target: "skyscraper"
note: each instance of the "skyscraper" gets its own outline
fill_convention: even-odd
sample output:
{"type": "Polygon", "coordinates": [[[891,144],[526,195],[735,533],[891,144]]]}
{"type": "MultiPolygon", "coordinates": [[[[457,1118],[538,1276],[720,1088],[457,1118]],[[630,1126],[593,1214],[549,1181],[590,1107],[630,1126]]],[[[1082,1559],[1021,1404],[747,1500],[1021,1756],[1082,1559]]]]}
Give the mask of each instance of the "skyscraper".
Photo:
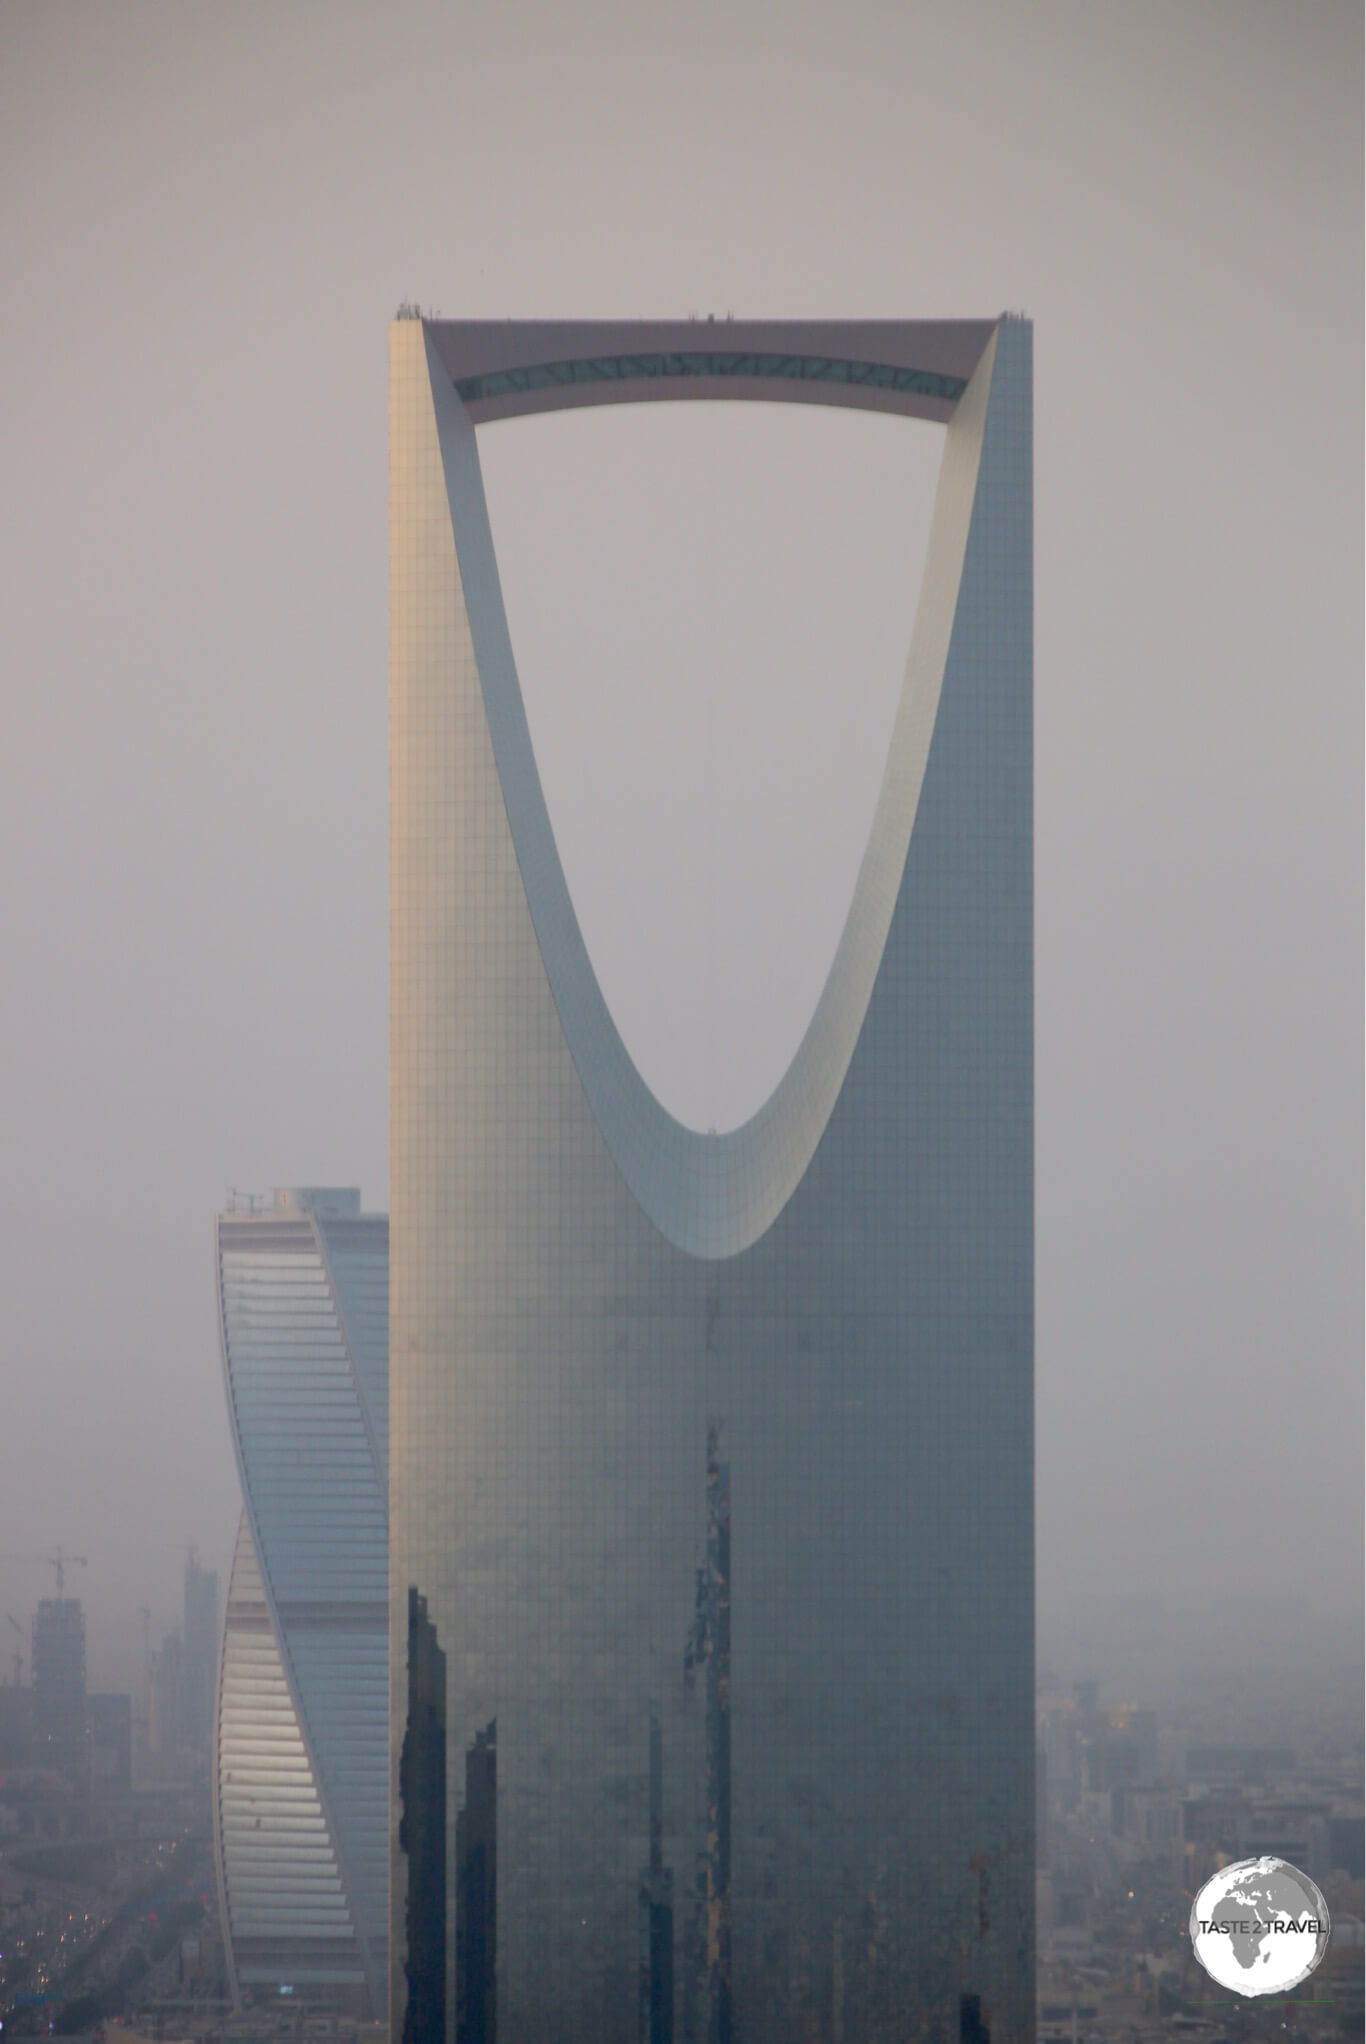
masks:
{"type": "Polygon", "coordinates": [[[484,324],[407,318],[390,329],[392,1781],[395,1800],[391,2012],[395,2044],[655,2044],[1029,2037],[1033,2026],[1032,1027],[1032,619],[1031,330],[1026,322],[484,324]],[[740,1130],[705,1136],[673,1121],[635,1071],[596,983],[556,851],[521,702],[481,485],[476,426],[556,406],[691,397],[833,403],[940,422],[945,446],[930,547],[890,758],[848,922],[807,1035],[772,1097],[740,1130]]]}
{"type": "Polygon", "coordinates": [[[243,1508],[229,1588],[218,1690],[214,1827],[220,1902],[234,1999],[253,1990],[333,1991],[363,2007],[382,2008],[386,1972],[387,1810],[387,1220],[362,1213],[356,1190],[309,1188],[277,1192],[273,1206],[221,1214],[216,1225],[220,1326],[229,1414],[242,1484],[243,1508]]]}
{"type": "Polygon", "coordinates": [[[40,1600],[33,1627],[33,1706],[38,1749],[48,1765],[60,1769],[76,1769],[83,1763],[86,1743],[86,1636],[83,1610],[79,1600],[60,1596],[40,1600]]]}
{"type": "Polygon", "coordinates": [[[185,1741],[198,1752],[207,1752],[211,1746],[215,1680],[219,1641],[218,1573],[202,1567],[192,1546],[187,1555],[184,1573],[184,1730],[185,1741]]]}

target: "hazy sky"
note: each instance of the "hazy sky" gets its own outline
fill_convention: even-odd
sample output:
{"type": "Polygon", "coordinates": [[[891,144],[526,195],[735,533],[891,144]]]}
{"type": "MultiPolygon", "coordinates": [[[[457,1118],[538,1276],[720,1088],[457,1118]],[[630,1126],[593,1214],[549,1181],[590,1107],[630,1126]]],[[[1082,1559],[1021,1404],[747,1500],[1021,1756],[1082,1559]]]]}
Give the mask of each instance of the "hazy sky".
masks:
{"type": "MultiPolygon", "coordinates": [[[[67,5],[0,6],[0,1130],[0,1553],[83,1552],[97,1680],[132,1679],[109,1642],[144,1601],[170,1618],[186,1539],[225,1568],[238,1501],[217,1362],[210,1222],[230,1186],[354,1182],[379,1207],[386,1184],[386,322],[405,297],[452,315],[972,316],[1026,310],[1036,343],[1039,1599],[1052,1621],[1110,1587],[1194,1600],[1213,1588],[1305,1592],[1357,1634],[1361,1539],[1362,29],[1353,4],[784,4],[67,5]]],[[[917,423],[738,405],[624,409],[481,429],[495,535],[552,811],[588,938],[629,1045],[669,1105],[700,1124],[741,1119],[774,1081],[813,1007],[866,835],[912,618],[939,443],[917,423]]],[[[0,1560],[0,1609],[25,1618],[50,1576],[0,1560]]]]}

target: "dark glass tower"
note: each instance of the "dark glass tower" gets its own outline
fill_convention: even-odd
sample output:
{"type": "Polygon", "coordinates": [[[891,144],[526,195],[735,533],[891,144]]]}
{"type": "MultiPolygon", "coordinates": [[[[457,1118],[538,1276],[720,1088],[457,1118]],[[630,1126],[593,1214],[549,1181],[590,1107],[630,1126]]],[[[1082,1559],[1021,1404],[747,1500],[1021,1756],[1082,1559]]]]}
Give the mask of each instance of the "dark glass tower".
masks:
{"type": "MultiPolygon", "coordinates": [[[[445,1659],[445,2035],[453,2044],[878,2044],[878,2039],[1024,2040],[1033,2033],[1031,329],[1022,321],[769,325],[487,325],[400,319],[391,330],[391,1763],[397,1792],[414,1678],[408,1663],[415,1597],[445,1659]],[[710,1137],[683,1128],[648,1093],[608,1015],[573,913],[546,815],[510,648],[482,491],[475,428],[529,410],[633,398],[754,397],[860,405],[946,428],[937,508],[896,733],[848,924],[821,1000],[788,1074],[744,1128],[710,1137]]],[[[403,2034],[409,1881],[394,1799],[392,2035],[403,2034]]]]}

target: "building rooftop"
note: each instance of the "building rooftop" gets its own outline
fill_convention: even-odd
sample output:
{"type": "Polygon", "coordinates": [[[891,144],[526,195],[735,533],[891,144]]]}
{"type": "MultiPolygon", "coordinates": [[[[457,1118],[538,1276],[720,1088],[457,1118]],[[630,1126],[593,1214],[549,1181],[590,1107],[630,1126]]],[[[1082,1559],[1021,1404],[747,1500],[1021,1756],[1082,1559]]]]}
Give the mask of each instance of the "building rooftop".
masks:
{"type": "Polygon", "coordinates": [[[944,422],[950,417],[998,323],[996,319],[933,321],[763,321],[707,318],[656,321],[491,321],[424,319],[425,331],[474,422],[595,404],[696,398],[795,401],[867,409],[944,422]]]}

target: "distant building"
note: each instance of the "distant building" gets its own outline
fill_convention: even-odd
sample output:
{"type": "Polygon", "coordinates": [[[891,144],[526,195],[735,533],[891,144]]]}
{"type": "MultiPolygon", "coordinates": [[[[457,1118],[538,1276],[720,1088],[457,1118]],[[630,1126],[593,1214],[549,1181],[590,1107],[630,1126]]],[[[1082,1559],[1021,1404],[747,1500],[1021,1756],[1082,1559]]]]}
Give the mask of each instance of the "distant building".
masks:
{"type": "Polygon", "coordinates": [[[1110,1792],[1112,1838],[1123,1843],[1118,1846],[1122,1859],[1138,1858],[1162,1863],[1173,1876],[1180,1870],[1184,1853],[1184,1792],[1178,1785],[1144,1785],[1113,1788],[1110,1792]]]}
{"type": "Polygon", "coordinates": [[[1337,1806],[1331,1810],[1329,1820],[1329,1863],[1331,1868],[1345,1872],[1350,1879],[1361,1880],[1366,1862],[1366,1832],[1362,1810],[1337,1806]]]}
{"type": "Polygon", "coordinates": [[[1294,1754],[1290,1749],[1226,1744],[1190,1744],[1187,1749],[1186,1772],[1191,1782],[1268,1784],[1289,1774],[1294,1766],[1294,1754]]]}
{"type": "Polygon", "coordinates": [[[161,1649],[153,1657],[151,1670],[149,1746],[151,1753],[164,1762],[174,1762],[185,1747],[184,1719],[185,1673],[183,1640],[178,1624],[164,1636],[161,1649]]]}
{"type": "Polygon", "coordinates": [[[387,1372],[388,1224],[384,1216],[361,1214],[358,1191],[312,1188],[278,1192],[272,1205],[220,1214],[216,1227],[221,1337],[228,1407],[243,1490],[243,1510],[228,1593],[218,1694],[214,1815],[216,1858],[228,1975],[235,2001],[258,1990],[350,1998],[373,2012],[383,2008],[386,1967],[387,1851],[387,1372]]]}
{"type": "Polygon", "coordinates": [[[1084,1797],[1108,1797],[1117,1789],[1157,1783],[1161,1778],[1159,1735],[1155,1712],[1126,1705],[1100,1708],[1097,1683],[1091,1681],[1075,1684],[1070,1698],[1050,1698],[1040,1711],[1040,1762],[1046,1781],[1047,1808],[1055,1819],[1076,1810],[1084,1797]]]}
{"type": "Polygon", "coordinates": [[[0,1688],[0,1770],[16,1770],[29,1766],[33,1739],[33,1692],[31,1686],[21,1686],[17,1680],[0,1688]]]}
{"type": "Polygon", "coordinates": [[[1091,1791],[1109,1791],[1121,1787],[1155,1782],[1158,1771],[1158,1739],[1155,1713],[1125,1705],[1091,1713],[1089,1722],[1081,1734],[1082,1788],[1091,1791]]]}
{"type": "Polygon", "coordinates": [[[185,1744],[198,1752],[209,1752],[212,1743],[215,1687],[220,1637],[217,1572],[202,1567],[192,1547],[187,1557],[184,1574],[184,1613],[183,1632],[184,1652],[182,1732],[185,1744]]]}
{"type": "Polygon", "coordinates": [[[214,1706],[220,1639],[217,1572],[203,1568],[193,1547],[189,1548],[184,1573],[183,1618],[164,1635],[160,1651],[151,1657],[148,1673],[149,1689],[148,1749],[164,1764],[184,1761],[188,1756],[209,1754],[213,1746],[214,1706]]]}
{"type": "Polygon", "coordinates": [[[1212,1870],[1217,1856],[1236,1859],[1270,1856],[1286,1858],[1317,1880],[1335,1869],[1330,1800],[1305,1796],[1267,1794],[1245,1786],[1224,1786],[1184,1798],[1184,1838],[1193,1851],[1193,1863],[1200,1874],[1212,1870]]]}
{"type": "Polygon", "coordinates": [[[127,1694],[91,1693],[87,1701],[90,1742],[91,1781],[96,1790],[118,1793],[130,1790],[132,1765],[132,1698],[127,1694]]]}
{"type": "Polygon", "coordinates": [[[34,1731],[40,1763],[68,1771],[79,1766],[84,1754],[86,1723],[86,1640],[84,1614],[79,1600],[62,1597],[40,1601],[32,1631],[34,1731]]]}

